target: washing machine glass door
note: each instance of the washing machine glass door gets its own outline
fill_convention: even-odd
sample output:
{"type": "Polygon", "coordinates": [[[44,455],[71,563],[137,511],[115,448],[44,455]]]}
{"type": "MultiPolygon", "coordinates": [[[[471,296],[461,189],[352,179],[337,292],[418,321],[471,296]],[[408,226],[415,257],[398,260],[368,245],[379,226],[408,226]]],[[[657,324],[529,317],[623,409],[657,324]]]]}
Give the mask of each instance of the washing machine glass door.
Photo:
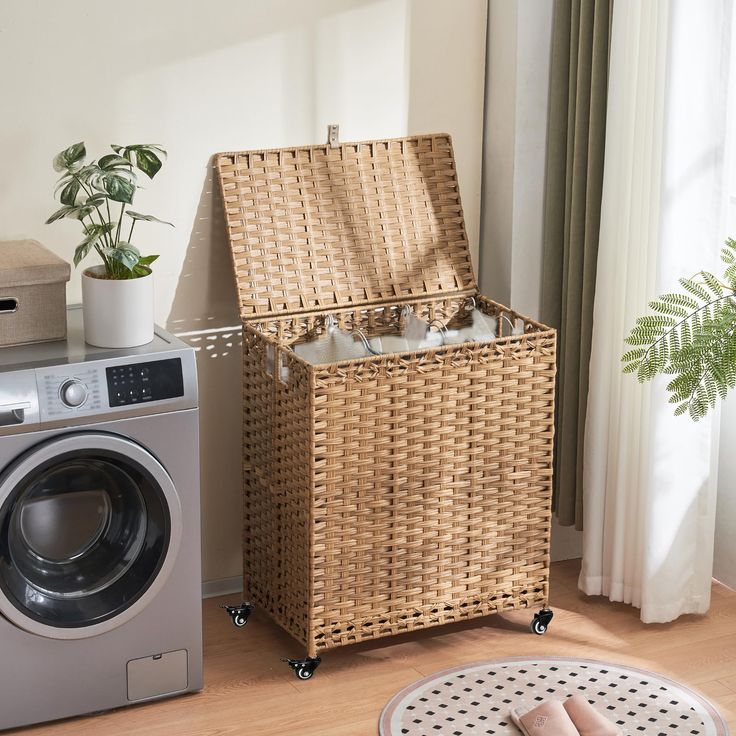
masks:
{"type": "Polygon", "coordinates": [[[78,638],[99,634],[126,622],[151,600],[168,576],[176,554],[181,533],[181,507],[170,475],[150,452],[126,438],[110,434],[83,432],[56,437],[34,448],[19,459],[0,476],[0,612],[26,630],[55,638],[78,638]]]}

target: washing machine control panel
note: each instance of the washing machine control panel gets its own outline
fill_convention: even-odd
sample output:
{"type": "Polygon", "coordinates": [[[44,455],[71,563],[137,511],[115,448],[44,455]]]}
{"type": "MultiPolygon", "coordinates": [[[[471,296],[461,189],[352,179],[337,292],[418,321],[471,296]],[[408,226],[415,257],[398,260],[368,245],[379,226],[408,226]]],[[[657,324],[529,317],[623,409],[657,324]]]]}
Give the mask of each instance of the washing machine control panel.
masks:
{"type": "Polygon", "coordinates": [[[106,379],[110,407],[125,406],[145,402],[176,398],[184,396],[184,387],[181,360],[177,358],[111,366],[106,368],[106,379]]]}
{"type": "Polygon", "coordinates": [[[99,369],[92,363],[68,366],[62,369],[58,367],[37,370],[37,375],[42,419],[56,419],[67,415],[71,412],[87,414],[102,410],[104,403],[103,389],[99,369]]]}
{"type": "Polygon", "coordinates": [[[195,350],[171,334],[157,327],[149,344],[123,349],[95,347],[85,343],[81,309],[68,310],[67,340],[0,348],[0,438],[46,428],[89,427],[124,418],[136,418],[198,408],[198,395],[195,350]]]}
{"type": "Polygon", "coordinates": [[[163,359],[120,360],[99,362],[90,362],[36,369],[40,415],[41,421],[56,421],[71,418],[122,412],[144,404],[168,401],[169,405],[183,401],[185,397],[196,391],[196,383],[192,388],[193,364],[183,366],[182,357],[163,358],[163,359]]]}

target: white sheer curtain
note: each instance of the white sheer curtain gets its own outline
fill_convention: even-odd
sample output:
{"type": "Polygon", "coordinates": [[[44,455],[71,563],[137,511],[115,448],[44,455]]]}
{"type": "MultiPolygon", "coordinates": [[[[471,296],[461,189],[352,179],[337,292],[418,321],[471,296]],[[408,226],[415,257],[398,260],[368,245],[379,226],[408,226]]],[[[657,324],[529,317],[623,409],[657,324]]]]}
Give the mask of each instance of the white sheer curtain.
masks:
{"type": "Polygon", "coordinates": [[[706,3],[677,0],[615,0],[613,14],[604,181],[584,462],[585,519],[583,564],[579,584],[582,591],[638,606],[644,622],[665,622],[685,613],[703,613],[709,607],[716,499],[717,418],[714,414],[696,424],[686,416],[674,418],[662,380],[643,386],[620,370],[624,338],[636,318],[656,294],[677,289],[677,277],[714,267],[725,235],[726,155],[731,67],[732,0],[710,0],[706,3]]]}

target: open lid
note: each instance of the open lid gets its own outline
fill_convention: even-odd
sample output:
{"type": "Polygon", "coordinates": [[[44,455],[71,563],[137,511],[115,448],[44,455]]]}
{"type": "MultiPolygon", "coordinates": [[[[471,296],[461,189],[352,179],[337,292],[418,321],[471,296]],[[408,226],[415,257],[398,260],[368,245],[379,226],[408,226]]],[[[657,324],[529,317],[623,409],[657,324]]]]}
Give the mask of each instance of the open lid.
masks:
{"type": "Polygon", "coordinates": [[[37,240],[21,240],[0,242],[0,288],[66,282],[70,280],[70,265],[36,241],[37,240]]]}
{"type": "Polygon", "coordinates": [[[450,135],[438,134],[399,139],[216,154],[216,158],[243,320],[251,319],[470,292],[476,288],[463,217],[450,135]]]}

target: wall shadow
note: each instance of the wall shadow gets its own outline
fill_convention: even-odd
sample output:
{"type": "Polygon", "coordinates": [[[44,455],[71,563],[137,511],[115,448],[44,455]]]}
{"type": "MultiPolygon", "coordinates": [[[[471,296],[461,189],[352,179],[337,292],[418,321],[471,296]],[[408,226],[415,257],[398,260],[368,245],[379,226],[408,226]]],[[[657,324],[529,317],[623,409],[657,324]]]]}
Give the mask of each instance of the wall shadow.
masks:
{"type": "Polygon", "coordinates": [[[200,432],[201,451],[203,580],[241,575],[241,510],[242,506],[241,433],[241,338],[238,300],[226,231],[222,202],[211,158],[208,163],[183,265],[167,322],[167,328],[196,349],[199,380],[200,432]]]}
{"type": "Polygon", "coordinates": [[[213,156],[208,162],[200,196],[183,264],[167,322],[167,328],[176,334],[230,327],[240,324],[237,292],[227,236],[223,205],[215,172],[213,156]]]}

